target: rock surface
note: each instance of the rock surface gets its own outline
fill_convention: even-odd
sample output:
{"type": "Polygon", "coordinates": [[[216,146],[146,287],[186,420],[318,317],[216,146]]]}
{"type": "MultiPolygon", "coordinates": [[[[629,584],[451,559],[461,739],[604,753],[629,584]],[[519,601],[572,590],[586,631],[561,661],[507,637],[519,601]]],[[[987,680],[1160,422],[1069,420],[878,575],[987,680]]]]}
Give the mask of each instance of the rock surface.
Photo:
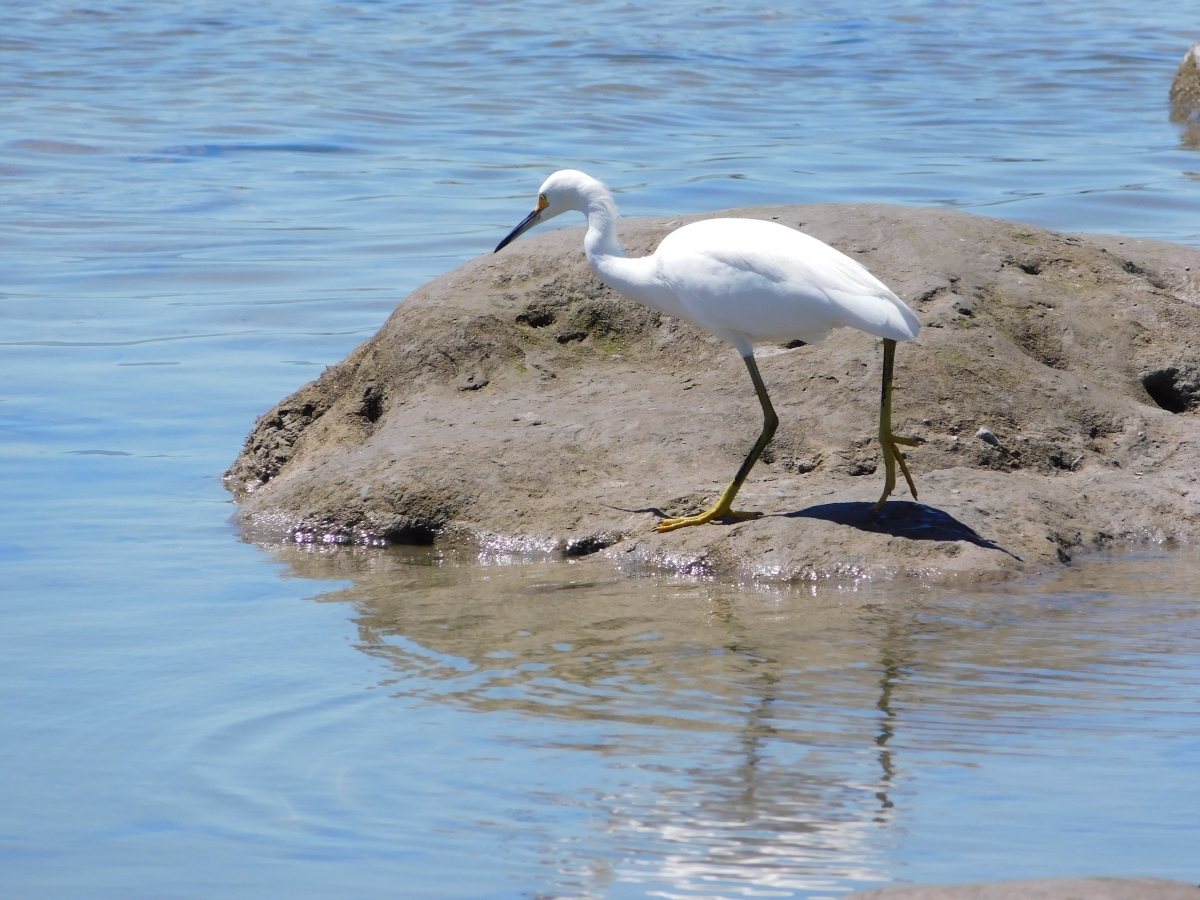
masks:
{"type": "Polygon", "coordinates": [[[881,206],[818,205],[756,208],[676,219],[623,221],[620,231],[630,256],[645,254],[679,224],[717,215],[770,218],[814,235],[864,263],[912,306],[925,326],[919,338],[897,348],[895,430],[926,441],[907,453],[921,499],[914,503],[902,485],[880,515],[871,515],[883,478],[876,435],[881,352],[876,338],[839,329],[821,347],[763,347],[759,363],[782,425],[743,489],[737,506],[766,513],[762,519],[653,534],[658,517],[700,511],[726,486],[761,427],[761,412],[737,352],[705,333],[616,296],[592,274],[583,255],[581,227],[529,238],[465,264],[412,293],[373,338],[260,418],[226,478],[250,535],[266,539],[415,543],[466,538],[487,545],[580,555],[602,551],[624,567],[780,580],[839,574],[993,578],[1068,561],[1073,553],[1121,541],[1189,541],[1197,535],[1200,449],[1200,250],[1160,242],[1093,235],[1068,235],[958,212],[881,206]]]}
{"type": "Polygon", "coordinates": [[[1186,883],[1152,878],[1121,878],[1089,877],[952,885],[917,885],[889,887],[848,895],[844,900],[1199,900],[1200,888],[1186,883]]]}

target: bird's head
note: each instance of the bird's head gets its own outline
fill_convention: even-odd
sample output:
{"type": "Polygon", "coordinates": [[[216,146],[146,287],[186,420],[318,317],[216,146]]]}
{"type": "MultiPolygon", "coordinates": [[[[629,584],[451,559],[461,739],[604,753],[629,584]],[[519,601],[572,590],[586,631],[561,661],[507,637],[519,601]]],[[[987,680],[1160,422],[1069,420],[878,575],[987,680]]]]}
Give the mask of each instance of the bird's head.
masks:
{"type": "Polygon", "coordinates": [[[580,171],[568,169],[555,172],[541,185],[534,210],[511,231],[497,246],[494,252],[498,252],[528,230],[565,212],[572,210],[587,213],[594,198],[600,196],[607,198],[611,203],[611,196],[602,183],[580,171]]]}

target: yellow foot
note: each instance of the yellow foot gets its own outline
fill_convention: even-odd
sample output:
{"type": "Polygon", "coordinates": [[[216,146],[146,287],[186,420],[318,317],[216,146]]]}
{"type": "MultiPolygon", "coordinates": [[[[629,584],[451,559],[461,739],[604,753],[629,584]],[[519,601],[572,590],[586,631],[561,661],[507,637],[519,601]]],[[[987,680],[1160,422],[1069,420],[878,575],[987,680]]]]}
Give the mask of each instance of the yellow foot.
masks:
{"type": "Polygon", "coordinates": [[[897,445],[901,445],[915,447],[920,445],[921,440],[889,434],[886,439],[881,438],[886,469],[885,485],[883,493],[875,505],[875,511],[881,510],[895,485],[895,465],[897,462],[906,481],[913,499],[917,500],[917,490],[907,466],[904,456],[897,445]]]}
{"type": "Polygon", "coordinates": [[[722,519],[730,518],[742,520],[756,519],[763,515],[759,512],[749,512],[730,510],[721,511],[719,508],[715,507],[699,515],[663,519],[655,529],[657,533],[664,533],[688,526],[701,525],[722,519]]]}

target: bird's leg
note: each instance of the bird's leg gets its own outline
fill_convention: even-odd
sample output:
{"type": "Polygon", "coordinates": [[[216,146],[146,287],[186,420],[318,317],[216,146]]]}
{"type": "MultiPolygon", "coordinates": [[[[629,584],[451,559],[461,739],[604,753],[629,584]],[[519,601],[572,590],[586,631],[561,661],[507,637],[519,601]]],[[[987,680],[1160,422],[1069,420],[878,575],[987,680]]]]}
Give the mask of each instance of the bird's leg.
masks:
{"type": "Polygon", "coordinates": [[[896,341],[883,338],[884,349],[879,436],[886,469],[884,491],[875,506],[876,511],[882,507],[896,484],[896,463],[898,462],[914,500],[917,498],[917,492],[903,455],[897,445],[918,446],[919,440],[898,436],[892,433],[891,415],[894,360],[896,341]]]}
{"type": "Polygon", "coordinates": [[[664,519],[655,530],[661,533],[692,525],[700,525],[719,519],[729,517],[743,519],[758,518],[762,513],[754,512],[740,512],[732,510],[732,503],[755,463],[775,433],[778,423],[778,418],[772,406],[754,358],[752,354],[743,358],[748,369],[763,410],[764,422],[761,434],[732,481],[712,508],[698,515],[664,519]]]}

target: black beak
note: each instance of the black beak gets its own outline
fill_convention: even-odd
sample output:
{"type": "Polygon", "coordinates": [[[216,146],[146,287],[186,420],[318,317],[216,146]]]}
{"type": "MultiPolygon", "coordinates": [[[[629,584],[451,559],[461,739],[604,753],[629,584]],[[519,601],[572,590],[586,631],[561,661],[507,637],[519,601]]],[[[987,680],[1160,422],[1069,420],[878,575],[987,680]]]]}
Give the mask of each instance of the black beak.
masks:
{"type": "Polygon", "coordinates": [[[538,223],[542,209],[540,208],[534,210],[511,231],[496,247],[494,252],[498,252],[526,231],[538,223]]]}

